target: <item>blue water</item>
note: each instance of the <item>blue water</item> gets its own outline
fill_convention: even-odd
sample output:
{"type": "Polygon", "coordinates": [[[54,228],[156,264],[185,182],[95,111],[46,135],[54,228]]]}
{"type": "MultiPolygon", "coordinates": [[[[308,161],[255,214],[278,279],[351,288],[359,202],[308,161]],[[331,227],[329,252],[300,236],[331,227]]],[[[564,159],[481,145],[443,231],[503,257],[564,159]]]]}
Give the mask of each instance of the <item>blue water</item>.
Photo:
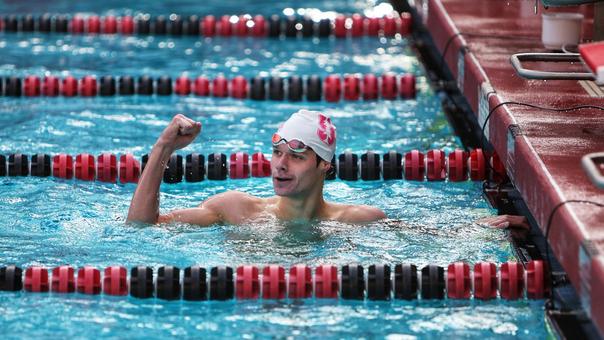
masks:
{"type": "MultiPolygon", "coordinates": [[[[414,73],[418,80],[418,99],[405,101],[318,103],[261,102],[195,97],[153,97],[0,99],[0,153],[131,153],[139,157],[147,153],[174,113],[182,112],[203,123],[203,131],[196,141],[181,152],[270,152],[269,139],[279,123],[301,107],[326,111],[338,128],[338,151],[362,152],[440,148],[448,151],[461,146],[440,108],[440,102],[427,84],[423,69],[406,39],[308,40],[221,39],[84,36],[5,34],[0,35],[0,75],[141,75],[208,75],[298,75],[338,73],[414,73]]],[[[135,185],[104,184],[28,177],[24,178],[0,178],[0,263],[22,266],[92,265],[101,268],[110,265],[175,265],[182,268],[195,264],[204,266],[276,263],[287,267],[301,262],[313,266],[326,263],[339,265],[413,262],[419,267],[431,263],[444,266],[455,261],[486,261],[503,262],[513,258],[505,232],[482,228],[472,223],[475,219],[495,214],[481,196],[480,183],[437,183],[398,181],[357,182],[329,181],[325,188],[326,199],[345,203],[368,204],[382,208],[391,220],[363,227],[326,221],[301,227],[275,221],[235,226],[213,226],[205,228],[179,224],[150,227],[127,226],[123,223],[135,185]]],[[[168,336],[260,338],[311,337],[345,338],[482,337],[493,338],[544,337],[542,301],[427,301],[355,302],[327,300],[193,303],[96,296],[0,292],[0,323],[4,337],[164,337],[168,336]]],[[[250,179],[162,185],[161,211],[195,206],[212,195],[227,190],[239,190],[263,197],[273,195],[270,179],[250,179]]],[[[0,3],[2,13],[58,12],[135,13],[141,8],[123,8],[123,2],[106,1],[102,3],[65,1],[33,5],[16,2],[0,3]]],[[[241,1],[140,3],[151,14],[181,13],[241,14],[241,1]]],[[[310,2],[304,6],[349,13],[371,11],[374,1],[310,2]]],[[[252,1],[245,11],[269,15],[296,6],[295,2],[252,1]]]]}

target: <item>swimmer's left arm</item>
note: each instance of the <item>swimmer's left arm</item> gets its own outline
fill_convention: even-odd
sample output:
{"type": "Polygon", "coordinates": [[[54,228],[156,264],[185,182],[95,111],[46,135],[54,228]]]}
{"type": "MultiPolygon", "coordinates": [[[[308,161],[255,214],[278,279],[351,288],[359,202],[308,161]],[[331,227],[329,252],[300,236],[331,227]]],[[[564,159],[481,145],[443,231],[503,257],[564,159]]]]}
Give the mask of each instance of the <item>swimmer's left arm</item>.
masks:
{"type": "Polygon", "coordinates": [[[158,219],[158,223],[164,223],[179,222],[197,225],[202,226],[207,226],[218,223],[222,222],[220,215],[212,209],[210,209],[202,205],[196,208],[182,209],[172,211],[164,215],[160,215],[158,219]]]}
{"type": "Polygon", "coordinates": [[[372,206],[364,205],[356,205],[352,206],[347,206],[343,215],[342,222],[353,223],[369,223],[373,222],[387,218],[386,214],[380,209],[372,206]]]}
{"type": "Polygon", "coordinates": [[[503,229],[510,227],[511,228],[518,228],[527,230],[531,228],[530,227],[527,220],[525,216],[509,215],[501,215],[497,216],[489,217],[477,220],[476,223],[496,228],[503,229]]]}

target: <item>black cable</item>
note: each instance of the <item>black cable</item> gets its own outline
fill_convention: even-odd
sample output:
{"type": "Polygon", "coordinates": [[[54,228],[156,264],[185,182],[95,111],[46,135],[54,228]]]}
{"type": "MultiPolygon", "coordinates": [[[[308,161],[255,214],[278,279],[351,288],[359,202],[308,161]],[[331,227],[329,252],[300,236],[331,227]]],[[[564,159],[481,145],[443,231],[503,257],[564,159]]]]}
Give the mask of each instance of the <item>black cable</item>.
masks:
{"type": "Polygon", "coordinates": [[[552,210],[549,215],[547,221],[545,228],[545,250],[547,263],[550,277],[550,281],[552,284],[552,294],[547,300],[545,304],[546,309],[553,309],[553,302],[552,300],[554,284],[554,279],[549,248],[549,235],[551,231],[551,224],[553,220],[554,215],[558,209],[568,203],[574,203],[591,204],[604,209],[604,203],[586,200],[567,200],[557,204],[552,210]]]}

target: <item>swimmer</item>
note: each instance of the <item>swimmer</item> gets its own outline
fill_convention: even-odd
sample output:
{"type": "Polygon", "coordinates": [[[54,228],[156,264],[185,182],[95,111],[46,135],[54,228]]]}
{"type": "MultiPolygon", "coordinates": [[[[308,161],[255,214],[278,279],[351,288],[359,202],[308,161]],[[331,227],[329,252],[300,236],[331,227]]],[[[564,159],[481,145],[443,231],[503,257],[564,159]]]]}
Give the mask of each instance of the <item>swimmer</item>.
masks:
{"type": "MultiPolygon", "coordinates": [[[[195,208],[177,210],[164,214],[159,214],[159,190],[165,168],[170,156],[177,150],[188,146],[201,132],[202,124],[180,114],[176,115],[162,133],[153,147],[132,199],[127,219],[128,222],[138,222],[150,224],[180,222],[205,226],[216,224],[239,224],[274,217],[280,220],[295,221],[329,220],[350,223],[368,223],[387,218],[385,213],[378,208],[366,205],[349,205],[325,201],[323,191],[325,178],[331,168],[331,160],[334,155],[336,146],[336,129],[329,117],[322,113],[303,109],[291,115],[289,119],[282,124],[272,137],[272,148],[271,169],[273,186],[276,196],[262,198],[238,191],[230,191],[212,196],[195,208]]],[[[518,219],[510,219],[508,214],[481,221],[497,227],[514,226],[518,219]]]]}
{"type": "Polygon", "coordinates": [[[229,191],[210,197],[196,208],[177,210],[164,215],[159,214],[159,189],[165,167],[171,154],[175,151],[185,147],[193,141],[201,131],[201,124],[179,114],[175,116],[154,145],[133,197],[127,219],[133,221],[154,224],[158,223],[181,222],[205,226],[218,223],[239,224],[272,216],[282,220],[331,220],[350,223],[367,223],[387,217],[383,211],[375,207],[364,205],[348,205],[324,201],[323,192],[325,178],[331,167],[331,160],[335,152],[336,144],[336,130],[330,119],[325,115],[316,111],[300,110],[292,115],[278,130],[273,136],[272,141],[273,149],[271,161],[271,169],[273,185],[276,195],[268,198],[259,198],[243,192],[229,191]]]}

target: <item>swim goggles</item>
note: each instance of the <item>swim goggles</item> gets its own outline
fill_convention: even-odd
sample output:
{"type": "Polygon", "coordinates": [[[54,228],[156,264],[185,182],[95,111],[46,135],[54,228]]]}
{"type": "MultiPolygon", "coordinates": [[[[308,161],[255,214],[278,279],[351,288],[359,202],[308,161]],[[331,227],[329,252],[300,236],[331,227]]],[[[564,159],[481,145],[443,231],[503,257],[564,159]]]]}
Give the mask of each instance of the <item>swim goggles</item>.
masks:
{"type": "Polygon", "coordinates": [[[291,151],[298,153],[301,153],[307,150],[309,147],[301,141],[294,139],[288,141],[284,138],[282,138],[279,134],[275,133],[272,137],[272,142],[273,146],[277,146],[285,143],[291,151]]]}

